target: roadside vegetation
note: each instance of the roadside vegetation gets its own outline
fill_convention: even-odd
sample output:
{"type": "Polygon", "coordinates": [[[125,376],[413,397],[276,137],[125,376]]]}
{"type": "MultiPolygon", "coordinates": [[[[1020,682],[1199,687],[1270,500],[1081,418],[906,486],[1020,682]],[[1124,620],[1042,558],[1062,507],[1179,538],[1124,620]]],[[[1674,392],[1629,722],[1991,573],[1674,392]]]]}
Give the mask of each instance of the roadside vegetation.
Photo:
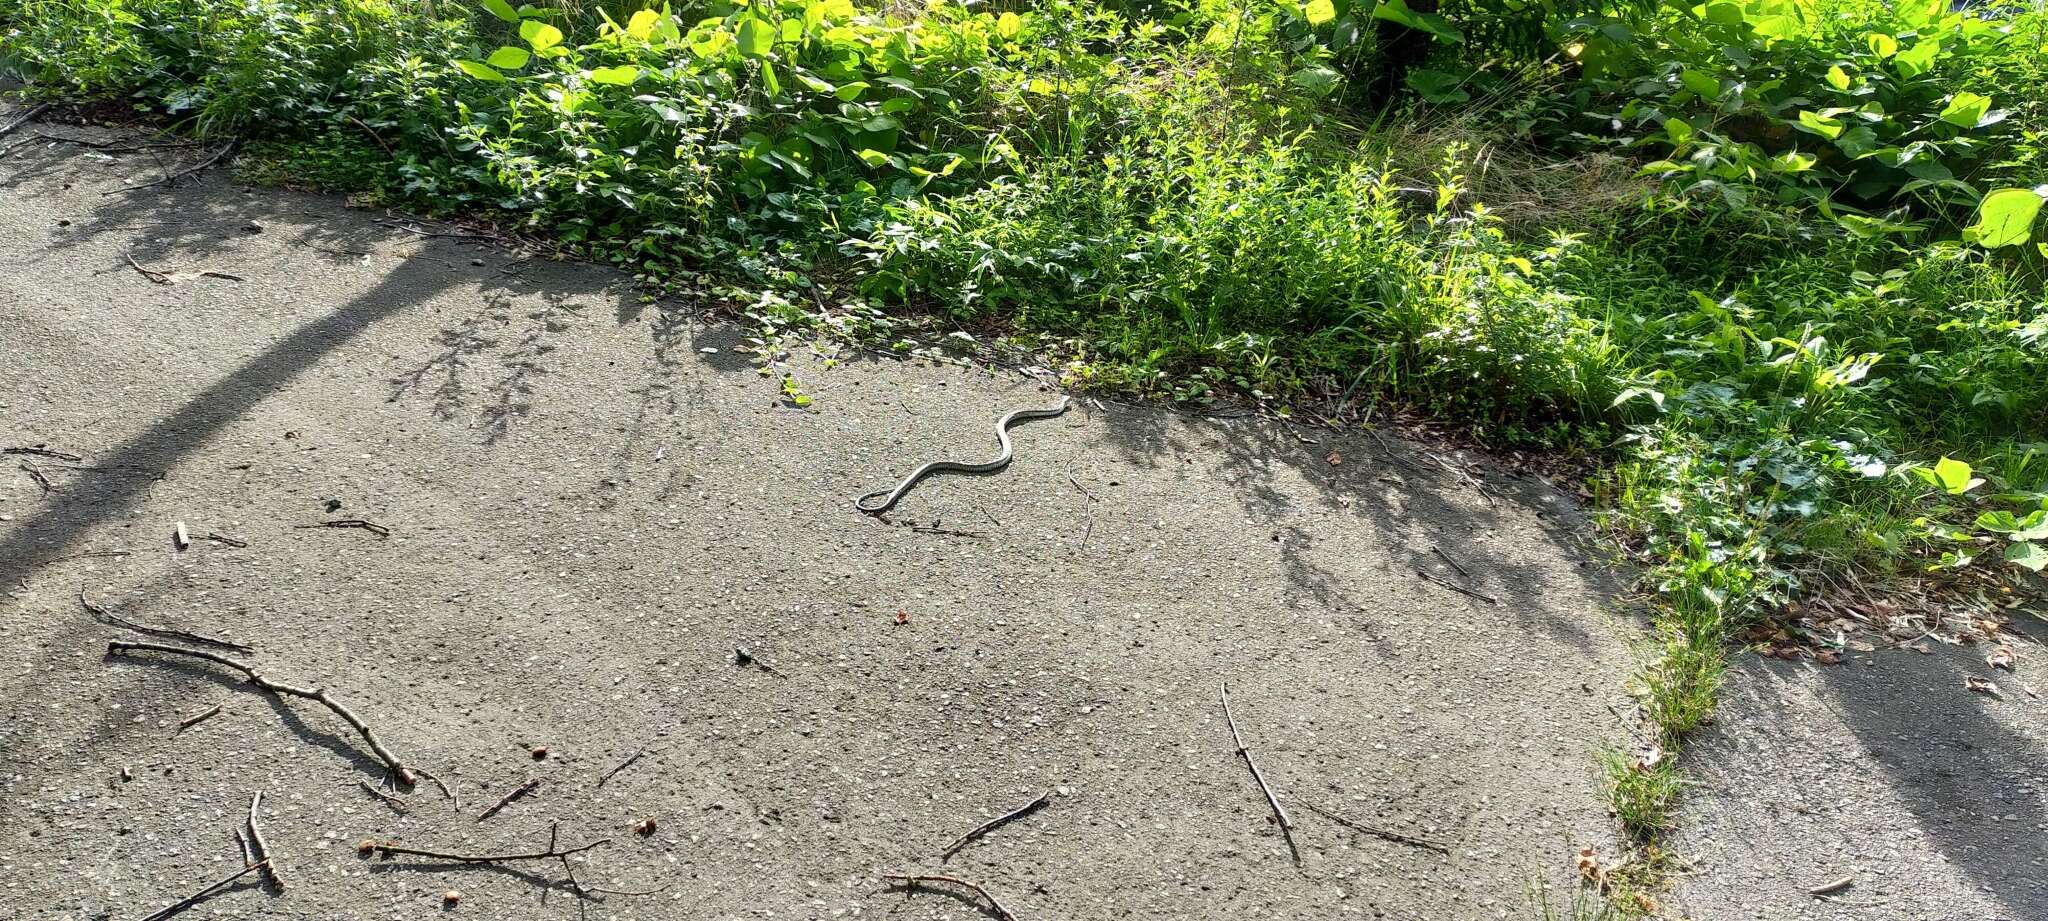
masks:
{"type": "MultiPolygon", "coordinates": [[[[906,328],[965,330],[1040,355],[1078,387],[1131,390],[1189,404],[1239,398],[1352,426],[1420,414],[1492,447],[1540,451],[1582,472],[1619,545],[1642,564],[1657,629],[1638,679],[1645,738],[1604,761],[1636,868],[1664,866],[1657,838],[1674,824],[1686,736],[1709,719],[1732,649],[1747,642],[1832,661],[1848,641],[1794,617],[1818,598],[1856,605],[1909,582],[1956,604],[1996,605],[2048,566],[2048,220],[2048,16],[2037,3],[1951,9],[1947,0],[1709,0],[1607,4],[1566,0],[1005,0],[989,4],[798,0],[698,3],[355,0],[0,0],[0,62],[35,98],[113,101],[242,150],[249,171],[382,203],[542,234],[664,286],[707,278],[766,327],[870,336],[896,343],[906,328]]],[[[1654,873],[1600,875],[1624,912],[1654,911],[1654,873]]]]}

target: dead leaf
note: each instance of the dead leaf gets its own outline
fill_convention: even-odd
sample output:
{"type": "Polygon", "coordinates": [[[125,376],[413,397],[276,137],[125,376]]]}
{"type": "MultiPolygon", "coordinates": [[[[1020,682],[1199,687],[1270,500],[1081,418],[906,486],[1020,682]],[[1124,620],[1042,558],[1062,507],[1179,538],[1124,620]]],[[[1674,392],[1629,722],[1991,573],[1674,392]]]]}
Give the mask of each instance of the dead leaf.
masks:
{"type": "Polygon", "coordinates": [[[1986,659],[1987,665],[1995,669],[2003,669],[2009,671],[2015,671],[2015,658],[2012,649],[2006,646],[2000,646],[1991,653],[1986,659]]]}
{"type": "Polygon", "coordinates": [[[1965,677],[1965,687],[1972,692],[1981,693],[1995,698],[2004,699],[1996,684],[1990,681],[1974,677],[1965,677]]]}
{"type": "Polygon", "coordinates": [[[1840,664],[1842,658],[1840,653],[1830,650],[1823,650],[1816,653],[1815,660],[1821,664],[1830,665],[1840,664]]]}
{"type": "Polygon", "coordinates": [[[1666,754],[1661,745],[1655,742],[1649,742],[1645,748],[1640,749],[1630,765],[1631,769],[1640,772],[1645,772],[1653,768],[1664,759],[1666,754]]]}
{"type": "Polygon", "coordinates": [[[1576,869],[1581,878],[1603,887],[1608,883],[1608,875],[1595,850],[1590,847],[1580,849],[1576,856],[1576,869]]]}
{"type": "Polygon", "coordinates": [[[894,623],[899,626],[909,624],[911,619],[906,610],[899,610],[894,617],[894,623]]]}
{"type": "Polygon", "coordinates": [[[1344,459],[1343,455],[1336,451],[1332,451],[1325,458],[1327,463],[1332,466],[1340,465],[1344,459]]]}

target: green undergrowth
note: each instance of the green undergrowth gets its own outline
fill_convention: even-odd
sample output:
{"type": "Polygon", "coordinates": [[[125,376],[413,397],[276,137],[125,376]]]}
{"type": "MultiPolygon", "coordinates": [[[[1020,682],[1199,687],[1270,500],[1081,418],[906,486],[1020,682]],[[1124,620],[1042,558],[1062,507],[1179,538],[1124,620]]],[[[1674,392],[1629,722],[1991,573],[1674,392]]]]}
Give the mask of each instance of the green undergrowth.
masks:
{"type": "MultiPolygon", "coordinates": [[[[1654,593],[1654,639],[1635,684],[1645,721],[1641,737],[1602,758],[1632,869],[1600,880],[1622,914],[1653,912],[1663,834],[1678,821],[1687,737],[1710,720],[1737,641],[1791,601],[1839,586],[1954,573],[2016,584],[2048,560],[2048,326],[2037,212],[2048,191],[2043,13],[1854,1],[1595,5],[1213,0],[858,5],[850,0],[669,6],[632,2],[468,5],[349,0],[0,0],[0,63],[43,98],[122,100],[196,135],[242,139],[245,175],[540,235],[653,283],[723,290],[770,338],[846,335],[898,346],[911,326],[1023,347],[1080,387],[1131,391],[1193,404],[1238,398],[1356,426],[1384,418],[1383,407],[1424,414],[1492,447],[1541,450],[1588,468],[1599,511],[1654,593]]],[[[790,407],[818,411],[792,366],[771,372],[790,407]]]]}

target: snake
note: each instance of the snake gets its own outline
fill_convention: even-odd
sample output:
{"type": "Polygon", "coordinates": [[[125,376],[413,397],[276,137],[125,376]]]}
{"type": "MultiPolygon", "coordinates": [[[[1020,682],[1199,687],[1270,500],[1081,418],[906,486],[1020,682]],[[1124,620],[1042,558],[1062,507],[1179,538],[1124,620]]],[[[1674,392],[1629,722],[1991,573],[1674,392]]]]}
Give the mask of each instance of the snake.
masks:
{"type": "Polygon", "coordinates": [[[1063,395],[1057,405],[1046,408],[1029,408],[1013,410],[1002,416],[995,424],[995,432],[1000,445],[1000,453],[990,460],[979,462],[940,460],[929,462],[917,468],[892,489],[879,490],[856,498],[853,503],[858,511],[878,516],[888,511],[922,480],[931,475],[945,472],[975,474],[993,473],[1006,467],[1012,460],[1013,448],[1008,429],[1016,421],[1055,417],[1065,413],[1071,400],[1063,395]],[[885,497],[877,504],[871,502],[878,497],[885,497]]]}

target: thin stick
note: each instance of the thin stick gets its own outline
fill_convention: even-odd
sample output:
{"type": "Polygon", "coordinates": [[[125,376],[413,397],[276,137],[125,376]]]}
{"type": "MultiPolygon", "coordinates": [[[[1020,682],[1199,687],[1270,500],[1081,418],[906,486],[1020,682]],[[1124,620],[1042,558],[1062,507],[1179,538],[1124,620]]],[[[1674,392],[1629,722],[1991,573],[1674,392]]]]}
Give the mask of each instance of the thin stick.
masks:
{"type": "Polygon", "coordinates": [[[77,464],[83,460],[81,456],[37,446],[38,447],[13,447],[0,449],[0,454],[41,456],[77,464]]]}
{"type": "Polygon", "coordinates": [[[386,792],[371,785],[364,780],[359,779],[356,784],[362,789],[385,803],[401,814],[405,814],[408,810],[407,805],[402,798],[386,792]]]}
{"type": "Polygon", "coordinates": [[[984,823],[966,833],[942,851],[941,857],[942,863],[970,843],[987,833],[1010,822],[1023,817],[1044,806],[1048,802],[1051,792],[1047,791],[1031,802],[1017,809],[984,823]]]}
{"type": "Polygon", "coordinates": [[[236,548],[245,548],[249,546],[247,542],[239,539],[230,537],[214,532],[210,532],[206,535],[206,539],[228,546],[236,548]]]}
{"type": "Polygon", "coordinates": [[[413,856],[431,859],[467,863],[494,863],[552,859],[580,853],[610,843],[610,839],[600,839],[577,847],[559,850],[553,848],[537,853],[490,855],[461,855],[404,847],[392,842],[376,842],[371,844],[371,852],[388,858],[394,855],[413,856]]]}
{"type": "Polygon", "coordinates": [[[1303,803],[1307,808],[1348,828],[1394,842],[1438,852],[1447,856],[1451,853],[1450,847],[1444,844],[1369,826],[1340,816],[1309,803],[1303,803]]]}
{"type": "Polygon", "coordinates": [[[1498,599],[1492,596],[1470,590],[1435,576],[1421,569],[1416,569],[1415,572],[1421,577],[1439,586],[1469,597],[1495,605],[1500,603],[1498,599]]]}
{"type": "Polygon", "coordinates": [[[978,884],[952,876],[940,875],[920,875],[882,874],[880,878],[913,890],[921,883],[948,883],[968,889],[987,901],[998,917],[1010,921],[1015,921],[1016,916],[1007,909],[987,890],[978,884]]]}
{"type": "Polygon", "coordinates": [[[1300,853],[1292,837],[1292,823],[1280,802],[1266,781],[1242,738],[1230,708],[1226,682],[1219,682],[1219,695],[1236,748],[1235,753],[1243,759],[1255,781],[1264,795],[1276,818],[1284,839],[1297,864],[1301,862],[1300,853]]]}
{"type": "Polygon", "coordinates": [[[929,526],[911,526],[912,532],[979,539],[986,538],[986,534],[929,526]]]}
{"type": "Polygon", "coordinates": [[[110,557],[122,557],[132,555],[132,551],[120,549],[104,551],[89,551],[72,554],[47,560],[34,564],[34,568],[39,568],[76,559],[110,557]]]}
{"type": "Polygon", "coordinates": [[[621,763],[602,776],[596,784],[595,788],[601,788],[610,780],[618,774],[638,761],[647,753],[648,749],[643,746],[621,763]]]}
{"type": "Polygon", "coordinates": [[[262,861],[245,867],[221,880],[209,885],[180,901],[145,917],[140,921],[161,921],[179,913],[205,899],[216,892],[227,887],[243,876],[267,867],[268,861],[262,861]]]}
{"type": "Polygon", "coordinates": [[[126,652],[149,651],[194,657],[217,663],[244,673],[251,684],[272,694],[302,697],[322,704],[360,733],[372,751],[401,782],[409,786],[416,784],[414,771],[408,767],[378,739],[373,729],[349,708],[329,696],[324,689],[311,689],[281,684],[272,681],[247,664],[213,653],[152,643],[135,643],[115,641],[108,644],[108,655],[118,655],[126,652]]]}
{"type": "Polygon", "coordinates": [[[262,795],[259,791],[252,795],[247,821],[248,843],[250,852],[264,868],[264,876],[280,891],[286,890],[286,886],[270,857],[267,845],[262,836],[258,822],[258,818],[262,795]]]}
{"type": "Polygon", "coordinates": [[[27,473],[30,477],[42,490],[46,494],[57,491],[57,488],[39,468],[27,462],[19,462],[18,467],[27,473]]]}
{"type": "Polygon", "coordinates": [[[1813,887],[1808,890],[1810,894],[1817,897],[1830,895],[1850,888],[1855,882],[1855,876],[1846,876],[1822,885],[1813,887]]]}
{"type": "Polygon", "coordinates": [[[233,833],[235,839],[242,854],[245,867],[252,867],[257,861],[246,837],[241,828],[236,828],[233,833]]]}
{"type": "Polygon", "coordinates": [[[1440,548],[1432,545],[1430,549],[1435,554],[1442,559],[1463,577],[1470,579],[1472,574],[1456,561],[1443,552],[1440,548]]]}
{"type": "Polygon", "coordinates": [[[449,798],[454,807],[458,810],[462,809],[461,801],[458,794],[434,774],[423,768],[414,767],[413,771],[420,776],[425,777],[438,787],[444,795],[449,798]]]}
{"type": "Polygon", "coordinates": [[[368,531],[381,538],[390,536],[391,532],[388,528],[363,519],[338,519],[316,523],[295,525],[295,529],[335,528],[340,529],[358,529],[368,531]]]}
{"type": "Polygon", "coordinates": [[[148,635],[181,639],[200,644],[243,652],[254,652],[252,647],[227,640],[186,631],[143,625],[115,615],[105,608],[91,601],[86,595],[85,590],[81,589],[78,597],[82,605],[98,619],[111,625],[148,635]]]}
{"type": "Polygon", "coordinates": [[[481,822],[493,815],[515,800],[524,796],[539,786],[542,781],[538,778],[532,778],[506,794],[498,801],[477,816],[477,821],[481,822]]]}
{"type": "Polygon", "coordinates": [[[4,125],[0,127],[0,137],[10,133],[24,125],[29,123],[51,107],[51,104],[46,103],[33,106],[25,113],[4,125]]]}
{"type": "Polygon", "coordinates": [[[178,180],[205,170],[216,164],[238,145],[238,139],[225,144],[218,150],[199,164],[142,184],[123,186],[115,189],[103,191],[102,195],[112,195],[160,185],[172,184],[178,180]]]}
{"type": "Polygon", "coordinates": [[[182,720],[179,724],[179,731],[182,732],[220,713],[223,705],[217,704],[208,709],[195,715],[182,720]]]}

